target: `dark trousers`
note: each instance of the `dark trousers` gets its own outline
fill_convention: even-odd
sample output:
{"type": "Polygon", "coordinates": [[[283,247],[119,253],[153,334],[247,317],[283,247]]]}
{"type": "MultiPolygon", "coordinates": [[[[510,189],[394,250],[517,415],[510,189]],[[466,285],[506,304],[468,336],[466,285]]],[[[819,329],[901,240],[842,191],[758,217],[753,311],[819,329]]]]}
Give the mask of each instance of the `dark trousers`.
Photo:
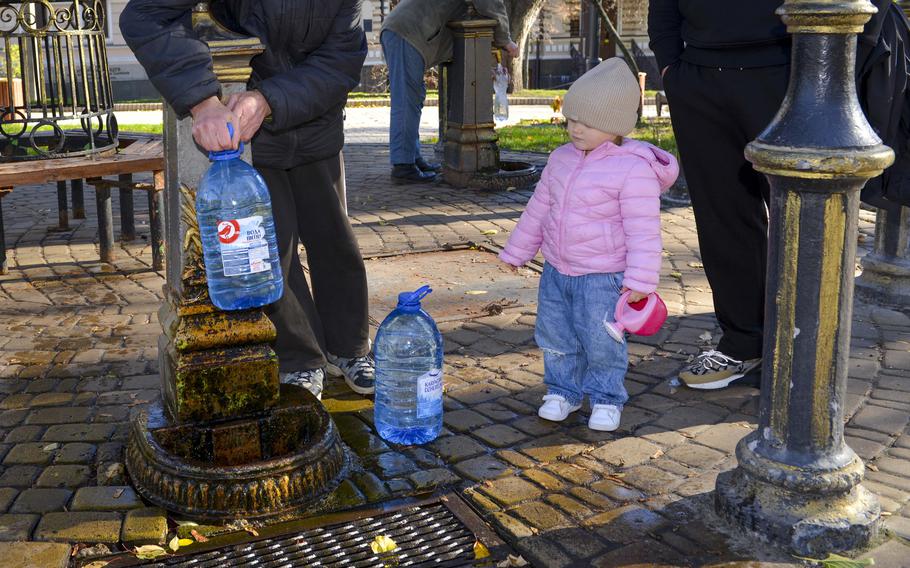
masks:
{"type": "Polygon", "coordinates": [[[344,190],[344,169],[341,154],[333,157],[287,170],[258,168],[268,186],[271,198],[284,281],[284,294],[279,301],[267,307],[266,312],[277,329],[276,349],[281,372],[289,372],[320,368],[326,365],[325,351],[344,358],[368,354],[368,298],[365,268],[355,236],[339,196],[344,190]],[[304,245],[312,286],[312,295],[298,254],[298,244],[304,245]]]}
{"type": "Polygon", "coordinates": [[[761,357],[766,271],[769,189],[765,176],[756,172],[744,156],[744,148],[769,124],[781,104],[788,84],[789,66],[736,69],[719,69],[698,66],[681,61],[670,66],[664,77],[664,85],[670,106],[673,126],[696,220],[700,251],[708,280],[712,288],[715,311],[724,335],[716,348],[737,360],[761,357]]]}

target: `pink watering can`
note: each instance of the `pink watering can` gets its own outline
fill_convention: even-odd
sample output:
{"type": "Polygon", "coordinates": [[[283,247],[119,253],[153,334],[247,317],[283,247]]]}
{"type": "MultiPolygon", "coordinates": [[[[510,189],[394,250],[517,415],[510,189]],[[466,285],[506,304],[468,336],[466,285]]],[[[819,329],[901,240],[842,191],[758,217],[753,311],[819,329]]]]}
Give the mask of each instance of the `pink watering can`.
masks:
{"type": "Polygon", "coordinates": [[[645,298],[633,304],[629,304],[628,299],[632,291],[627,291],[621,294],[617,303],[614,315],[615,322],[606,322],[605,326],[612,338],[619,342],[624,342],[624,331],[638,335],[647,336],[655,334],[667,319],[667,309],[661,298],[655,293],[651,293],[645,298]]]}

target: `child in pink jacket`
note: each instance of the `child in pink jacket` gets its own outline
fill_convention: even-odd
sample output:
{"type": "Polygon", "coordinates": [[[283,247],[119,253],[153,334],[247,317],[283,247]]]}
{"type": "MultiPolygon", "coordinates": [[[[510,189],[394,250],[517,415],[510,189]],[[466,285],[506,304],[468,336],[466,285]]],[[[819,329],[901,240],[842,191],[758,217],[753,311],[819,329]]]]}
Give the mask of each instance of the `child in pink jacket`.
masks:
{"type": "Polygon", "coordinates": [[[535,338],[544,353],[546,394],[538,415],[546,420],[561,421],[580,408],[586,394],[592,406],[589,428],[609,432],[618,428],[622,409],[628,397],[623,384],[628,365],[627,346],[612,339],[603,324],[613,321],[616,304],[622,291],[631,289],[630,303],[641,299],[657,288],[662,257],[660,225],[660,194],[675,181],[679,170],[674,156],[649,144],[625,138],[635,127],[640,96],[639,83],[621,58],[608,59],[577,80],[564,97],[563,109],[571,142],[554,150],[533,195],[499,258],[515,267],[530,261],[540,249],[546,261],[540,283],[535,338]]]}

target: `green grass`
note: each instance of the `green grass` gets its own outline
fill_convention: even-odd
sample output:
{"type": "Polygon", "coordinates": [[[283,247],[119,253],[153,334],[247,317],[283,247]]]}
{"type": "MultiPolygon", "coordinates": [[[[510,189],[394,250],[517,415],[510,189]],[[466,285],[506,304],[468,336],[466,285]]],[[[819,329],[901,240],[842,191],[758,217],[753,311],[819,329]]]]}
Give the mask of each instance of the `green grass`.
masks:
{"type": "Polygon", "coordinates": [[[566,91],[565,89],[527,89],[513,93],[513,96],[522,97],[561,97],[565,95],[566,91]]]}
{"type": "Polygon", "coordinates": [[[163,124],[124,124],[118,125],[119,132],[132,132],[139,133],[162,134],[163,130],[163,124]]]}
{"type": "MultiPolygon", "coordinates": [[[[351,92],[347,95],[349,100],[372,100],[376,99],[383,100],[389,98],[389,92],[351,92]]],[[[427,98],[438,98],[438,92],[435,90],[427,90],[427,98]]]]}
{"type": "MultiPolygon", "coordinates": [[[[531,120],[523,120],[517,125],[504,127],[497,129],[500,148],[506,150],[549,153],[559,146],[568,143],[569,139],[564,125],[559,125],[531,120]]],[[[676,143],[669,119],[665,118],[644,119],[629,137],[650,143],[674,154],[678,153],[676,143]]]]}
{"type": "Polygon", "coordinates": [[[126,104],[149,103],[162,103],[162,100],[159,98],[142,98],[140,99],[132,99],[116,100],[114,104],[126,104]]]}

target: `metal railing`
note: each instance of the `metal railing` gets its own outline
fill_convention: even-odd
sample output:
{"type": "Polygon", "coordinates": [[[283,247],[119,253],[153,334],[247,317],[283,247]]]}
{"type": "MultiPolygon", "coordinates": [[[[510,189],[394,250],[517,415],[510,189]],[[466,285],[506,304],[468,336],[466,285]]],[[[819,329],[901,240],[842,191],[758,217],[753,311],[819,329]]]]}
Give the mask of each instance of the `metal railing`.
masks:
{"type": "Polygon", "coordinates": [[[11,2],[0,0],[0,162],[86,155],[113,150],[117,144],[117,124],[113,112],[113,98],[106,49],[104,6],[101,1],[63,3],[38,0],[11,2]]]}

